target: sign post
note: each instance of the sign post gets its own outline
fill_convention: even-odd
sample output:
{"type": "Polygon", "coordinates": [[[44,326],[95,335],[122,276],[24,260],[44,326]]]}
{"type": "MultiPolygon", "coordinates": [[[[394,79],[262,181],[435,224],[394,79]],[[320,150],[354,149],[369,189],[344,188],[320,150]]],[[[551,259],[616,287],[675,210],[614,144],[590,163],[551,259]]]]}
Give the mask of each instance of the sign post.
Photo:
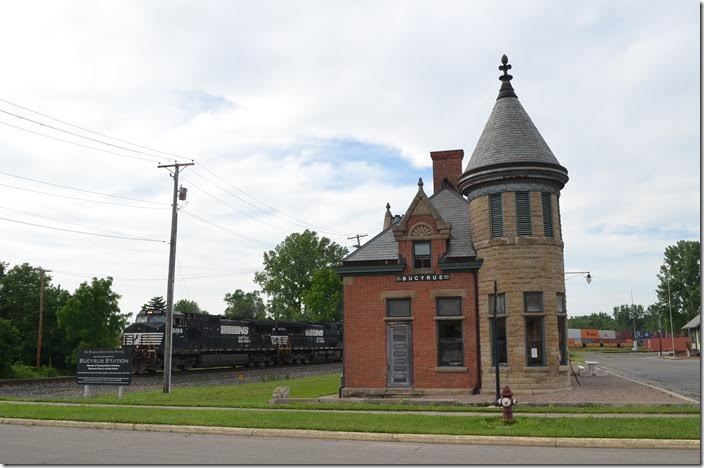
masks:
{"type": "Polygon", "coordinates": [[[118,386],[118,397],[122,397],[122,390],[124,385],[130,385],[132,372],[131,365],[131,361],[125,349],[88,349],[79,351],[76,370],[76,384],[84,386],[84,398],[89,395],[89,386],[94,385],[109,385],[118,386]]]}

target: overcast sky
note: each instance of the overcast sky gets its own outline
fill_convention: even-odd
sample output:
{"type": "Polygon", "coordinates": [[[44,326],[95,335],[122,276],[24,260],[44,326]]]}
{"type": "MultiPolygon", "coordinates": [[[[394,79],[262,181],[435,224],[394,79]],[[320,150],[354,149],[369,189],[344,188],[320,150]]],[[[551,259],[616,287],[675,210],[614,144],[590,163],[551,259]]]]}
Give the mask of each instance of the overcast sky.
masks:
{"type": "Polygon", "coordinates": [[[591,286],[577,275],[566,277],[569,314],[611,313],[614,305],[634,302],[648,306],[655,301],[656,277],[666,245],[700,238],[699,71],[699,3],[695,1],[376,1],[15,1],[4,4],[0,24],[0,259],[13,265],[25,262],[52,270],[53,283],[71,291],[93,276],[113,276],[123,312],[136,312],[151,296],[166,296],[168,243],[170,228],[172,180],[158,162],[197,160],[182,176],[189,202],[180,212],[175,299],[191,298],[211,313],[223,313],[225,292],[256,289],[253,273],[262,268],[262,254],[290,234],[308,227],[350,248],[349,235],[380,232],[387,201],[395,214],[403,214],[415,195],[418,176],[432,189],[430,151],[463,148],[467,163],[493,107],[500,84],[498,67],[502,53],[509,56],[517,96],[571,179],[560,194],[566,271],[591,271],[591,286]],[[149,239],[137,240],[92,236],[43,227],[149,239]],[[119,199],[63,188],[58,185],[138,200],[119,199]],[[48,125],[115,145],[111,146],[52,129],[48,125]],[[50,117],[102,134],[90,133],[50,117]]]}

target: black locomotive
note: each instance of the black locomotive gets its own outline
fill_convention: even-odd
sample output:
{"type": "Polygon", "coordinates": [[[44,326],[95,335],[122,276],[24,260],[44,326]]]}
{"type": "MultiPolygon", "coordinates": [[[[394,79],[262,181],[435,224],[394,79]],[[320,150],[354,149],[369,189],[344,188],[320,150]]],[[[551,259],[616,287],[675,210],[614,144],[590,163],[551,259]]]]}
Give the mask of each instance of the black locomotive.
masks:
{"type": "MultiPolygon", "coordinates": [[[[318,324],[284,321],[233,319],[220,316],[178,312],[174,311],[173,318],[172,366],[182,370],[191,368],[244,365],[255,366],[341,360],[343,347],[340,323],[318,324]]],[[[122,340],[123,348],[127,349],[132,357],[132,368],[134,373],[162,370],[163,364],[166,315],[165,310],[145,310],[138,314],[134,323],[125,329],[122,340]]]]}

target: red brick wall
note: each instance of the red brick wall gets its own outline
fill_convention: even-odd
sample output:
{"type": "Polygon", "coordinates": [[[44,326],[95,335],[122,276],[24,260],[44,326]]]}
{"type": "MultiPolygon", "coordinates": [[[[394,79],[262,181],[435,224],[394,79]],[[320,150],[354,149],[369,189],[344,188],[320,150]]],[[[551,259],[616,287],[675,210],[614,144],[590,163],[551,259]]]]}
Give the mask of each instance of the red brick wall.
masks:
{"type": "MultiPolygon", "coordinates": [[[[477,384],[479,372],[476,339],[476,322],[474,273],[468,272],[450,273],[450,280],[419,282],[395,282],[395,275],[356,276],[345,279],[344,291],[345,386],[349,388],[387,388],[387,339],[386,300],[381,294],[386,291],[414,291],[411,299],[413,364],[412,387],[417,388],[434,388],[471,389],[477,384]],[[437,363],[437,341],[436,300],[432,291],[464,289],[466,293],[462,300],[464,361],[467,372],[453,373],[436,371],[437,363]]],[[[434,272],[441,273],[436,264],[438,251],[433,251],[434,272]]],[[[409,264],[404,274],[412,274],[411,259],[407,257],[409,264]]]]}

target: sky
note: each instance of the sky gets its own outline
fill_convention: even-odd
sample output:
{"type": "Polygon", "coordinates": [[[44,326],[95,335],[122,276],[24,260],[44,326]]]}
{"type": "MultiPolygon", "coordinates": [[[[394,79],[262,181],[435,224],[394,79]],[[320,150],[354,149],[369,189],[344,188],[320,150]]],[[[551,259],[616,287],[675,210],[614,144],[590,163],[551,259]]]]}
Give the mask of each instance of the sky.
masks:
{"type": "Polygon", "coordinates": [[[581,274],[566,276],[567,309],[570,316],[610,311],[617,305],[633,302],[647,306],[656,301],[657,274],[667,245],[700,238],[700,4],[696,1],[408,1],[27,1],[5,3],[0,25],[0,260],[14,265],[26,262],[51,270],[52,283],[70,291],[93,277],[112,276],[122,312],[134,313],[153,296],[166,296],[173,180],[160,164],[195,161],[179,178],[189,195],[179,212],[175,300],[189,298],[211,313],[224,313],[226,292],[257,290],[253,273],[262,269],[262,255],[290,234],[308,228],[352,249],[354,234],[376,235],[381,230],[387,201],[394,214],[403,214],[416,193],[419,176],[432,185],[430,151],[464,148],[466,166],[496,100],[501,54],[509,55],[515,93],[570,178],[560,197],[566,271],[590,271],[594,281],[588,285],[581,274]]]}

